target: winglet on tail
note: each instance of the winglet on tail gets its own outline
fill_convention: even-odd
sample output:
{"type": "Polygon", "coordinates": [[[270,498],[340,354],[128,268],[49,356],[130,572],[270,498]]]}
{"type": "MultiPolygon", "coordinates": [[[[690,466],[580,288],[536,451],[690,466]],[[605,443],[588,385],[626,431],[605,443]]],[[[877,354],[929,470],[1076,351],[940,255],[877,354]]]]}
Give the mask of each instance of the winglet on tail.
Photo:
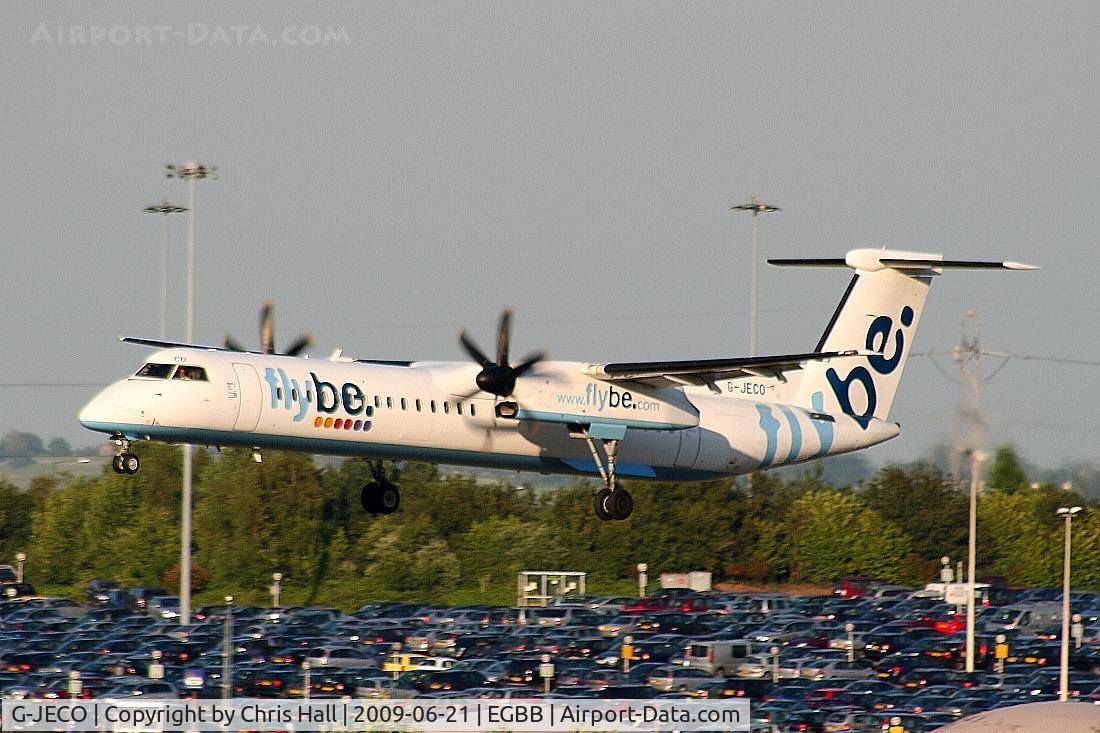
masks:
{"type": "Polygon", "coordinates": [[[818,362],[808,363],[803,372],[794,402],[817,412],[852,415],[867,424],[871,418],[887,419],[926,299],[932,278],[946,269],[982,269],[1029,270],[1038,268],[1024,263],[947,260],[936,254],[879,249],[859,249],[848,252],[844,259],[772,259],[768,263],[779,266],[822,267],[850,267],[855,273],[815,351],[837,351],[854,350],[874,352],[862,359],[850,359],[840,365],[818,362]]]}

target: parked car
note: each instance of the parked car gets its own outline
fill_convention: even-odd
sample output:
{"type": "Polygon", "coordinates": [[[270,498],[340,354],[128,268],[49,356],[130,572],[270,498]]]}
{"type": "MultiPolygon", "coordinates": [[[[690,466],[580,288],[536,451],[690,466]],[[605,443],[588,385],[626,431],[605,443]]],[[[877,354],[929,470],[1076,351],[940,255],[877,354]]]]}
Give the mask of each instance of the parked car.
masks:
{"type": "Polygon", "coordinates": [[[674,665],[665,665],[650,673],[647,678],[646,682],[655,689],[662,691],[679,691],[684,692],[715,683],[720,680],[715,676],[703,670],[674,665]]]}

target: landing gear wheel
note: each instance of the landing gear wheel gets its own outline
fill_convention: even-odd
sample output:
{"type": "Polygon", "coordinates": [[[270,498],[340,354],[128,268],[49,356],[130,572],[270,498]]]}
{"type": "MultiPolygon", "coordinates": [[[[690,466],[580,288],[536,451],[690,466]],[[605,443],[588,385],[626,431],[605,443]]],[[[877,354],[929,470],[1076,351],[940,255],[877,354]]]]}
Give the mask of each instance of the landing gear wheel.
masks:
{"type": "Polygon", "coordinates": [[[607,501],[607,509],[612,519],[617,520],[625,520],[631,515],[633,508],[633,500],[631,494],[624,489],[618,489],[611,493],[607,501]]]}
{"type": "Polygon", "coordinates": [[[608,521],[613,518],[607,507],[608,500],[612,493],[609,489],[604,488],[598,491],[595,497],[595,515],[601,520],[608,521]]]}
{"type": "Polygon", "coordinates": [[[400,502],[400,496],[398,488],[391,484],[383,484],[377,496],[377,505],[379,513],[388,515],[393,513],[399,508],[400,502]]]}
{"type": "Polygon", "coordinates": [[[361,503],[362,507],[367,513],[374,514],[379,513],[380,507],[379,497],[380,491],[380,485],[376,483],[369,483],[363,486],[361,494],[361,503]]]}
{"type": "Polygon", "coordinates": [[[134,474],[139,470],[140,464],[140,460],[135,454],[126,453],[121,456],[121,464],[125,473],[130,474],[134,474]]]}
{"type": "Polygon", "coordinates": [[[398,487],[388,483],[370,482],[363,487],[361,495],[361,503],[364,510],[372,514],[391,514],[399,509],[400,501],[400,495],[398,487]]]}
{"type": "Polygon", "coordinates": [[[123,455],[115,455],[112,460],[112,467],[115,473],[121,474],[126,473],[126,469],[124,465],[124,459],[123,455]]]}

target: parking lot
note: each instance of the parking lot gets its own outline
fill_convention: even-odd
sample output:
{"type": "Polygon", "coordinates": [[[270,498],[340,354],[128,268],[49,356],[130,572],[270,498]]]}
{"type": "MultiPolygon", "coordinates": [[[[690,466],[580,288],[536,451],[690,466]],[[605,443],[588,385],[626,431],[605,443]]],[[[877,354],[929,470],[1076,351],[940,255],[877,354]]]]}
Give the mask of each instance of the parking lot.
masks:
{"type": "MultiPolygon", "coordinates": [[[[1057,698],[1060,622],[1045,614],[1060,597],[1050,589],[1005,590],[994,604],[979,607],[974,674],[964,672],[965,634],[955,607],[902,587],[871,587],[859,598],[666,589],[643,599],[567,596],[548,608],[469,606],[442,607],[374,601],[351,613],[316,607],[269,608],[227,605],[197,608],[191,626],[176,624],[174,598],[97,586],[91,587],[85,605],[63,598],[21,597],[0,601],[0,691],[5,698],[221,696],[227,686],[236,697],[367,697],[624,698],[681,697],[750,697],[755,731],[881,731],[896,716],[906,732],[929,730],[978,711],[1057,698]],[[1007,657],[996,660],[996,634],[1006,635],[1007,657]],[[232,660],[224,654],[228,637],[232,638],[232,660]]],[[[1073,698],[1100,702],[1100,595],[1074,592],[1073,611],[1082,615],[1081,644],[1071,655],[1070,691],[1073,698]]]]}

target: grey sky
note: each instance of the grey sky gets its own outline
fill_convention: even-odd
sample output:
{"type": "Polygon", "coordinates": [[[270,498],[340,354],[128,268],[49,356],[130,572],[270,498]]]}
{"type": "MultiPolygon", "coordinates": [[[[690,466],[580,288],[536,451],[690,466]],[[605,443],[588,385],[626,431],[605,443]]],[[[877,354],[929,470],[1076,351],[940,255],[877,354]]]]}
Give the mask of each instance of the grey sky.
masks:
{"type": "MultiPolygon", "coordinates": [[[[163,166],[192,158],[221,167],[223,179],[199,184],[197,341],[219,343],[227,330],[254,345],[259,304],[276,299],[277,336],[285,343],[305,329],[317,335],[316,358],[342,346],[348,354],[386,358],[460,358],[454,332],[464,324],[487,346],[499,307],[516,306],[515,353],[545,347],[554,358],[592,360],[712,357],[746,352],[750,218],[729,214],[728,207],[758,192],[785,210],[763,220],[762,245],[768,256],[836,256],[855,246],[931,249],[954,257],[1032,260],[1045,268],[1037,273],[950,273],[937,282],[915,348],[951,348],[965,307],[979,308],[986,349],[1100,361],[1095,331],[1099,177],[1100,7],[1094,3],[842,4],[567,3],[372,4],[306,9],[272,3],[166,5],[119,2],[111,6],[5,3],[0,13],[5,182],[0,208],[4,232],[0,383],[108,383],[136,367],[147,352],[115,337],[158,334],[158,221],[139,210],[165,196],[186,204],[185,183],[164,179],[163,166]],[[94,45],[78,43],[69,26],[115,33],[94,45]],[[312,27],[337,33],[335,43],[311,43],[312,27]],[[152,44],[137,42],[138,26],[152,27],[152,44]]],[[[1100,368],[1016,362],[985,386],[991,443],[1014,442],[1035,462],[1096,456],[1095,402],[1100,368]]],[[[769,270],[762,272],[762,352],[793,352],[812,348],[847,281],[843,273],[769,270]]],[[[902,437],[870,454],[880,460],[907,460],[949,436],[956,389],[925,359],[910,363],[891,417],[903,423],[902,437]]],[[[76,424],[76,411],[95,389],[1,387],[0,431],[23,429],[88,445],[97,438],[76,424]]],[[[184,217],[173,219],[172,338],[182,336],[184,217]]]]}

